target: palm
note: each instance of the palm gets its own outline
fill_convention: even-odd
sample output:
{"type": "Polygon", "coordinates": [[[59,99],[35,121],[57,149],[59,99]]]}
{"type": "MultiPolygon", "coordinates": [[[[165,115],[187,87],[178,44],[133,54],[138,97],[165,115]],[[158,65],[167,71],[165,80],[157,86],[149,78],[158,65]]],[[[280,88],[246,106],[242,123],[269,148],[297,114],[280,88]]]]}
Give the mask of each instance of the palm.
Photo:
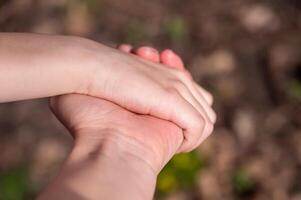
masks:
{"type": "Polygon", "coordinates": [[[136,143],[143,146],[152,152],[155,157],[159,158],[160,165],[164,165],[177,150],[183,139],[182,130],[174,124],[170,122],[145,115],[138,115],[128,111],[119,106],[108,101],[82,95],[65,95],[54,99],[53,99],[52,107],[55,113],[68,129],[73,129],[73,132],[82,132],[79,130],[87,130],[85,132],[89,132],[89,130],[116,129],[119,133],[132,139],[136,143]]]}

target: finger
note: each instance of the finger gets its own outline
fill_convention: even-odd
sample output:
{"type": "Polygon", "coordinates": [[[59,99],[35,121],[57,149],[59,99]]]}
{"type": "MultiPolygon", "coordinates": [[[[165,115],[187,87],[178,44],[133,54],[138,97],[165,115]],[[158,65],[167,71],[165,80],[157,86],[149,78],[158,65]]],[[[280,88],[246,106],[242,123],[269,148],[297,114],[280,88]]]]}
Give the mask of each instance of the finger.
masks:
{"type": "Polygon", "coordinates": [[[214,123],[211,127],[209,126],[207,131],[205,131],[205,132],[199,139],[196,143],[197,144],[193,147],[196,148],[202,143],[213,133],[214,125],[214,123]]]}
{"type": "MultiPolygon", "coordinates": [[[[171,50],[167,49],[162,52],[161,51],[160,57],[161,63],[167,65],[165,66],[173,67],[178,69],[185,70],[185,71],[184,72],[191,80],[192,78],[192,77],[189,71],[186,70],[185,69],[183,61],[180,56],[171,50]]],[[[205,99],[211,107],[212,103],[213,105],[213,98],[211,94],[201,87],[196,84],[196,86],[198,89],[200,94],[204,96],[205,99]]]]}
{"type": "Polygon", "coordinates": [[[180,80],[184,83],[193,96],[199,103],[204,109],[209,118],[212,123],[215,123],[216,119],[216,115],[215,113],[203,95],[199,92],[198,88],[195,87],[196,83],[189,79],[188,79],[186,75],[181,72],[178,71],[178,76],[180,80]]]}
{"type": "Polygon", "coordinates": [[[205,98],[195,87],[191,86],[189,89],[191,93],[191,94],[196,100],[198,102],[205,112],[206,115],[212,123],[215,123],[216,121],[216,115],[211,106],[211,104],[210,106],[205,98]]]}
{"type": "MultiPolygon", "coordinates": [[[[196,95],[197,94],[190,94],[192,93],[184,95],[187,97],[190,96],[189,100],[186,98],[200,113],[204,113],[205,111],[209,112],[207,111],[211,112],[210,114],[206,114],[213,123],[215,120],[214,114],[212,114],[212,111],[208,108],[204,109],[204,107],[208,107],[208,104],[205,102],[199,103],[199,101],[204,101],[204,98],[201,98],[196,95]],[[196,99],[197,97],[197,101],[196,99]]],[[[140,57],[144,58],[144,59],[153,61],[157,60],[159,54],[157,50],[151,47],[141,47],[134,50],[133,51],[134,53],[140,57]]],[[[171,58],[169,63],[168,62],[164,65],[167,66],[169,65],[166,64],[171,64],[169,66],[174,65],[176,66],[183,67],[183,62],[182,62],[180,57],[171,51],[169,50],[165,50],[162,55],[164,55],[163,56],[170,53],[173,54],[170,58],[171,58]],[[166,54],[164,53],[165,51],[166,53],[166,54]],[[180,62],[177,61],[181,60],[180,61],[180,62]]],[[[190,73],[189,72],[185,70],[184,72],[190,73]]],[[[181,90],[184,91],[185,89],[181,90]]]]}
{"type": "Polygon", "coordinates": [[[165,65],[182,70],[184,70],[184,64],[182,60],[179,55],[178,55],[171,50],[170,49],[166,49],[160,53],[160,62],[165,65]]]}
{"type": "Polygon", "coordinates": [[[203,135],[208,135],[211,126],[213,126],[208,119],[197,110],[189,101],[185,99],[181,93],[176,89],[172,89],[169,93],[171,94],[168,101],[160,102],[160,110],[156,110],[158,109],[151,110],[150,114],[156,116],[160,112],[163,119],[167,119],[175,123],[183,129],[184,140],[178,152],[187,152],[193,150],[194,147],[197,146],[197,143],[203,135]],[[159,111],[164,108],[170,111],[169,113],[164,112],[165,116],[162,116],[162,112],[159,111]]]}
{"type": "Polygon", "coordinates": [[[136,49],[132,52],[135,52],[133,53],[140,57],[154,62],[159,63],[160,59],[159,52],[155,49],[151,47],[145,46],[144,47],[140,47],[136,49]]]}
{"type": "MultiPolygon", "coordinates": [[[[160,55],[161,61],[163,65],[164,62],[164,65],[170,67],[174,67],[178,69],[185,70],[184,72],[187,73],[187,77],[191,77],[190,73],[184,69],[184,65],[182,60],[179,55],[170,50],[164,50],[160,55]]],[[[150,60],[156,62],[158,62],[159,56],[159,52],[155,49],[151,47],[141,47],[134,50],[135,54],[145,59],[150,60]]],[[[209,107],[208,106],[207,104],[212,105],[212,96],[210,96],[210,94],[200,87],[196,90],[200,90],[201,91],[196,91],[194,92],[194,96],[196,96],[199,101],[202,100],[203,102],[204,98],[207,102],[208,103],[203,106],[209,107]],[[203,98],[201,97],[199,96],[203,96],[203,98]]],[[[209,108],[205,109],[212,114],[210,114],[210,118],[214,123],[215,121],[215,115],[209,108]]],[[[194,105],[196,106],[194,107],[200,107],[198,106],[194,105]]]]}
{"type": "MultiPolygon", "coordinates": [[[[184,131],[185,142],[183,144],[180,149],[180,151],[189,151],[193,149],[198,146],[201,141],[209,135],[212,131],[213,124],[203,105],[209,105],[204,102],[200,103],[196,98],[195,95],[191,94],[190,90],[186,88],[187,89],[180,89],[179,92],[182,98],[182,101],[187,104],[187,108],[193,106],[194,112],[197,111],[199,119],[195,124],[193,119],[186,123],[187,127],[184,131]],[[200,131],[196,131],[197,128],[200,131]],[[191,125],[194,124],[194,126],[191,125]]],[[[141,47],[131,52],[133,52],[140,57],[154,62],[158,62],[161,55],[162,57],[161,63],[167,66],[173,67],[179,69],[184,69],[184,65],[180,57],[172,52],[167,50],[162,52],[162,53],[159,57],[159,53],[154,49],[149,47],[141,47]]],[[[192,77],[187,70],[188,77],[192,77]]],[[[179,114],[175,114],[175,118],[178,118],[179,114]]],[[[186,115],[189,112],[185,112],[186,115]]]]}
{"type": "Polygon", "coordinates": [[[215,123],[216,121],[216,115],[211,106],[205,98],[198,90],[198,89],[192,86],[191,87],[192,93],[194,96],[200,103],[203,107],[207,114],[211,122],[215,123]]]}
{"type": "Polygon", "coordinates": [[[200,86],[196,83],[195,82],[195,86],[200,94],[203,95],[206,100],[211,107],[213,104],[213,96],[206,90],[200,86]]]}
{"type": "Polygon", "coordinates": [[[116,48],[124,52],[129,53],[130,53],[133,48],[131,45],[127,44],[122,44],[120,45],[116,48]]]}
{"type": "Polygon", "coordinates": [[[192,105],[193,105],[195,109],[207,119],[211,122],[214,123],[215,121],[214,117],[213,117],[209,106],[204,98],[200,97],[197,95],[192,93],[193,88],[191,89],[189,89],[186,85],[179,81],[180,82],[175,82],[174,84],[176,88],[183,97],[184,98],[192,105]]]}
{"type": "Polygon", "coordinates": [[[208,112],[208,108],[204,108],[203,105],[204,105],[208,107],[210,106],[206,105],[206,101],[201,104],[198,100],[197,101],[187,88],[186,89],[182,90],[184,89],[179,90],[179,92],[186,101],[187,101],[201,114],[203,118],[205,123],[205,127],[203,132],[204,133],[200,132],[193,138],[193,142],[190,142],[189,145],[191,146],[187,147],[181,147],[181,149],[179,150],[185,151],[189,151],[196,148],[202,142],[211,134],[213,129],[213,125],[215,121],[210,121],[213,119],[210,119],[208,112]],[[183,149],[188,148],[185,150],[183,149]]]}
{"type": "MultiPolygon", "coordinates": [[[[207,100],[206,99],[198,90],[193,87],[188,88],[192,91],[192,94],[188,94],[185,96],[191,96],[191,98],[189,100],[190,103],[192,103],[192,98],[196,99],[195,103],[193,105],[200,113],[205,111],[209,118],[210,121],[214,123],[216,118],[215,114],[208,104],[207,100]]],[[[164,58],[165,57],[169,59],[166,59],[166,63],[163,65],[171,67],[173,65],[176,67],[174,68],[184,67],[181,58],[173,52],[169,50],[166,50],[161,53],[161,54],[164,58]],[[167,55],[170,54],[170,56],[167,55]]],[[[139,56],[142,56],[144,52],[150,50],[150,48],[148,47],[140,47],[142,48],[138,48],[137,51],[136,51],[139,56]]],[[[153,52],[156,50],[151,48],[151,51],[153,52]]],[[[189,73],[189,72],[185,70],[181,72],[185,72],[189,73]]],[[[180,85],[182,84],[177,84],[180,85]]]]}
{"type": "MultiPolygon", "coordinates": [[[[207,123],[203,133],[199,138],[197,142],[196,142],[194,146],[193,146],[190,148],[195,149],[209,137],[212,133],[214,128],[214,124],[210,123],[207,123]]],[[[185,151],[184,147],[183,147],[178,150],[181,151],[182,149],[182,152],[188,152],[186,151],[185,151]]]]}

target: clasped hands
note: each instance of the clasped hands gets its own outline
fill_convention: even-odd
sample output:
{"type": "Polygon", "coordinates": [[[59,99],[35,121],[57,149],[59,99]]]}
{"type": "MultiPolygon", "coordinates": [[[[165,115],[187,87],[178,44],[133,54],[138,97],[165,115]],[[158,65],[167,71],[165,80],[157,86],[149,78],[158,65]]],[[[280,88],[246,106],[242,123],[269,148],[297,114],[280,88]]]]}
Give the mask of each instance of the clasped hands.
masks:
{"type": "MultiPolygon", "coordinates": [[[[204,130],[194,137],[194,140],[198,140],[191,146],[185,148],[181,148],[187,136],[181,128],[172,122],[154,117],[146,114],[137,114],[126,109],[107,100],[79,94],[70,94],[51,98],[50,103],[50,107],[57,117],[67,128],[75,139],[74,146],[70,155],[62,169],[59,175],[42,194],[40,199],[51,199],[52,197],[58,199],[151,199],[153,195],[157,175],[164,166],[172,157],[176,153],[189,151],[197,147],[212,132],[215,121],[215,114],[208,112],[206,105],[195,105],[201,112],[205,113],[206,118],[200,118],[199,126],[204,130]]],[[[161,63],[161,67],[169,67],[180,71],[190,78],[190,74],[185,69],[182,61],[180,57],[170,50],[166,50],[160,53],[155,49],[148,47],[142,47],[133,50],[131,46],[127,45],[121,45],[118,49],[127,54],[133,54],[139,59],[149,60],[146,62],[154,62],[161,63]]],[[[212,103],[212,96],[201,87],[198,93],[198,97],[203,99],[210,107],[212,103]]],[[[129,79],[132,77],[123,77],[129,79]]],[[[139,81],[136,86],[139,87],[139,81]]],[[[189,101],[197,103],[198,101],[189,101]]]]}

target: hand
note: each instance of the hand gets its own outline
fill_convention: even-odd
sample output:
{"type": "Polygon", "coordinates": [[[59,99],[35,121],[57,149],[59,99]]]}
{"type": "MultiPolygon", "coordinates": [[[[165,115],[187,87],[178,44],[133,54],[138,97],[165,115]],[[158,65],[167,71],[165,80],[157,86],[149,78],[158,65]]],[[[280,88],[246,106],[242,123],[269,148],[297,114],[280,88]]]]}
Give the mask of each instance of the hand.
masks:
{"type": "MultiPolygon", "coordinates": [[[[78,95],[65,95],[51,99],[51,108],[57,116],[68,128],[75,138],[75,146],[60,174],[40,197],[39,199],[47,200],[52,198],[61,199],[71,198],[72,199],[81,199],[85,198],[94,199],[120,199],[120,196],[130,199],[151,199],[154,191],[156,176],[162,168],[174,154],[177,151],[183,140],[183,136],[180,128],[170,122],[149,116],[134,114],[110,102],[86,96],[78,95]],[[113,191],[118,188],[118,194],[113,191]],[[86,167],[78,167],[79,164],[86,167]]],[[[167,63],[174,67],[178,67],[174,59],[170,59],[167,63]]],[[[149,56],[143,57],[151,60],[149,56]]]]}
{"type": "Polygon", "coordinates": [[[176,151],[183,141],[183,137],[181,129],[172,123],[167,121],[144,115],[138,115],[130,112],[110,102],[96,98],[87,96],[73,94],[52,98],[50,104],[52,109],[56,115],[71,132],[75,139],[74,146],[70,154],[61,169],[58,175],[42,193],[38,197],[39,200],[64,199],[71,199],[75,200],[88,199],[109,199],[116,200],[121,198],[137,200],[144,199],[152,199],[154,192],[157,175],[162,168],[176,151]]]}
{"type": "Polygon", "coordinates": [[[95,142],[108,138],[112,139],[117,138],[119,144],[124,145],[125,149],[132,149],[135,156],[149,165],[153,169],[155,174],[157,174],[176,152],[183,141],[183,137],[181,129],[172,123],[167,121],[155,118],[151,116],[135,114],[111,102],[92,97],[81,95],[66,95],[57,97],[51,99],[51,107],[58,119],[68,128],[75,138],[75,146],[82,141],[91,141],[95,142]],[[107,130],[110,130],[110,135],[101,133],[107,130]]]}
{"type": "Polygon", "coordinates": [[[135,113],[146,114],[173,122],[183,129],[185,139],[181,150],[189,151],[197,146],[205,137],[211,133],[215,119],[215,115],[200,89],[184,71],[171,68],[164,68],[161,64],[152,62],[105,46],[99,43],[90,40],[77,37],[34,34],[8,33],[0,33],[0,91],[0,102],[4,102],[53,96],[75,93],[88,95],[108,100],[117,104],[135,113]]]}
{"type": "Polygon", "coordinates": [[[151,62],[147,60],[128,54],[97,44],[94,49],[101,49],[91,54],[99,58],[99,62],[96,62],[92,77],[89,81],[88,87],[79,93],[87,94],[109,100],[135,113],[150,115],[173,122],[183,129],[184,137],[184,141],[181,147],[181,151],[190,151],[199,145],[212,131],[216,116],[210,105],[210,102],[206,101],[205,93],[192,79],[188,77],[184,70],[178,70],[174,68],[167,68],[159,63],[151,62]],[[95,55],[97,52],[99,56],[95,55]]]}
{"type": "MultiPolygon", "coordinates": [[[[103,129],[117,129],[117,132],[124,133],[141,144],[143,151],[147,151],[148,148],[157,152],[149,153],[157,156],[149,156],[160,158],[161,156],[156,154],[161,151],[162,157],[160,162],[156,164],[160,169],[178,149],[177,150],[178,145],[173,145],[172,148],[165,150],[163,154],[161,148],[170,147],[170,145],[165,145],[170,141],[175,141],[171,144],[178,144],[179,140],[179,137],[172,137],[173,129],[168,130],[168,125],[166,128],[167,133],[160,135],[163,132],[156,123],[147,123],[153,120],[160,122],[163,121],[153,118],[148,117],[150,116],[137,115],[127,111],[116,105],[109,102],[81,96],[74,96],[65,96],[54,99],[52,99],[52,107],[59,119],[61,119],[66,126],[74,133],[83,132],[78,130],[96,128],[99,132],[103,129]],[[124,127],[131,127],[133,130],[124,129],[124,127]],[[67,110],[73,113],[67,113],[68,118],[65,114],[67,110]],[[141,133],[141,130],[145,130],[147,133],[141,133]],[[159,137],[154,137],[154,134],[159,134],[159,137]],[[159,142],[161,141],[166,141],[165,143],[159,142]],[[146,138],[150,136],[152,138],[146,138]]],[[[184,65],[180,57],[168,49],[159,54],[156,50],[149,47],[141,47],[132,52],[145,59],[155,62],[162,62],[165,66],[173,67],[181,70],[185,70],[184,65]]],[[[203,89],[202,93],[205,97],[208,104],[212,104],[212,96],[203,89]]],[[[125,52],[130,52],[132,48],[127,45],[122,45],[118,48],[125,52]]],[[[102,135],[97,135],[96,137],[102,138],[102,135]]],[[[86,132],[96,132],[94,131],[83,131],[86,132]]],[[[188,72],[185,73],[189,76],[188,72]]]]}
{"type": "MultiPolygon", "coordinates": [[[[183,61],[180,56],[176,54],[176,53],[169,49],[165,49],[160,53],[155,49],[151,47],[147,46],[145,46],[137,48],[133,48],[131,45],[127,44],[122,44],[118,46],[118,49],[124,52],[133,54],[145,59],[151,61],[155,63],[160,63],[166,66],[167,67],[173,68],[182,71],[189,79],[193,79],[190,73],[185,69],[183,61]]],[[[196,83],[196,86],[199,90],[200,94],[204,99],[207,103],[208,105],[212,106],[213,102],[213,98],[211,94],[207,91],[198,85],[196,83]]],[[[210,135],[206,135],[199,139],[202,141],[197,143],[200,143],[210,135]]],[[[215,113],[213,113],[213,122],[215,122],[215,117],[216,119],[215,113]]],[[[205,107],[206,110],[209,107],[205,107]]]]}

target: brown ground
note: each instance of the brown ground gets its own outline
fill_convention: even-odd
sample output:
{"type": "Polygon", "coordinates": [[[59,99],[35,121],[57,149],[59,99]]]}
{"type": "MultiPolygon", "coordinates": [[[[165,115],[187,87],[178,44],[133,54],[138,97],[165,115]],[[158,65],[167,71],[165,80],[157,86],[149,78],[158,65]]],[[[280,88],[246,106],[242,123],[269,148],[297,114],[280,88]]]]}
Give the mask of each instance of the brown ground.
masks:
{"type": "MultiPolygon", "coordinates": [[[[0,0],[0,31],[32,32],[81,35],[111,45],[129,41],[135,45],[149,44],[160,49],[170,47],[183,56],[186,64],[196,80],[215,95],[215,108],[218,114],[218,121],[215,132],[197,151],[205,163],[195,177],[195,183],[188,188],[177,187],[169,190],[160,199],[204,199],[208,200],[223,199],[254,199],[263,200],[268,199],[283,200],[290,199],[301,200],[301,3],[297,0],[229,0],[225,1],[213,0],[154,0],[150,1],[128,0],[88,0],[84,1],[50,0],[0,0]]],[[[28,175],[25,182],[29,184],[30,192],[11,199],[28,198],[42,187],[55,172],[71,147],[71,140],[62,126],[57,122],[48,109],[46,99],[0,105],[0,177],[12,177],[5,175],[25,168],[28,175]]],[[[0,181],[0,192],[6,191],[10,182],[0,181]]],[[[21,186],[10,186],[16,189],[22,190],[21,186]]],[[[1,200],[6,198],[0,195],[1,200]]]]}

